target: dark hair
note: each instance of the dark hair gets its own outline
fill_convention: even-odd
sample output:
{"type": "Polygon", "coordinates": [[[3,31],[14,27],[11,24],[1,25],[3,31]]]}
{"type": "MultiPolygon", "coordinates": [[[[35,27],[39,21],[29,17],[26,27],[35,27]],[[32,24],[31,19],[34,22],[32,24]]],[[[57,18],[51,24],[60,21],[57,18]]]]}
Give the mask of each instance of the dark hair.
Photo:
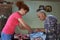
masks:
{"type": "Polygon", "coordinates": [[[19,11],[22,7],[25,11],[26,9],[28,13],[29,10],[29,8],[26,4],[25,5],[23,1],[18,1],[17,0],[16,5],[19,9],[19,11]]]}
{"type": "Polygon", "coordinates": [[[41,10],[45,10],[45,6],[44,5],[40,5],[38,9],[36,10],[37,12],[41,10]]]}

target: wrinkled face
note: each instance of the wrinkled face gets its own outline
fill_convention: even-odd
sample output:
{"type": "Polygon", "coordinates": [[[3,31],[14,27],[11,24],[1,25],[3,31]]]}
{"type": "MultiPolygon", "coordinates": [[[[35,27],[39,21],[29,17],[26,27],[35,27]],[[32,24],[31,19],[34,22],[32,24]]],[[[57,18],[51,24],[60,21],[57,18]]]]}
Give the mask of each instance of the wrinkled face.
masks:
{"type": "Polygon", "coordinates": [[[43,21],[44,19],[45,21],[46,15],[44,13],[40,12],[38,12],[37,15],[39,19],[43,21]]]}
{"type": "Polygon", "coordinates": [[[23,8],[21,9],[22,15],[25,15],[27,12],[27,10],[24,10],[23,8]]]}

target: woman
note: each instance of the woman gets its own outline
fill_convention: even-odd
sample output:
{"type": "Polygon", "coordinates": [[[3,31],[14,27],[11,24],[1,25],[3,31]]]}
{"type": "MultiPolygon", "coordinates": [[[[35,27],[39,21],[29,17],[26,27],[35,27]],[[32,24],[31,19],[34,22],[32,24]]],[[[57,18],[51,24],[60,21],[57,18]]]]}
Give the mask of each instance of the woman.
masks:
{"type": "Polygon", "coordinates": [[[15,3],[17,4],[16,5],[19,9],[19,11],[12,13],[9,17],[1,33],[1,36],[2,40],[11,40],[12,36],[14,33],[16,26],[19,25],[21,29],[22,28],[26,29],[30,32],[32,32],[31,28],[29,28],[31,27],[27,25],[24,21],[22,17],[23,16],[29,11],[29,7],[25,4],[24,3],[23,1],[19,1],[15,3]]]}

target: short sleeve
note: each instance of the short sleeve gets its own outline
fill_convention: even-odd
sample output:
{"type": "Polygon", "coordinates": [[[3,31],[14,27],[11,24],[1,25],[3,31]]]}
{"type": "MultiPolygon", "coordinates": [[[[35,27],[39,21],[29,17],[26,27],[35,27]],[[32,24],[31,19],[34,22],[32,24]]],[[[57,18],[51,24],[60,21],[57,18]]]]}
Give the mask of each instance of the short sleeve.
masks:
{"type": "Polygon", "coordinates": [[[18,13],[16,13],[15,16],[16,19],[21,18],[23,17],[18,13]]]}

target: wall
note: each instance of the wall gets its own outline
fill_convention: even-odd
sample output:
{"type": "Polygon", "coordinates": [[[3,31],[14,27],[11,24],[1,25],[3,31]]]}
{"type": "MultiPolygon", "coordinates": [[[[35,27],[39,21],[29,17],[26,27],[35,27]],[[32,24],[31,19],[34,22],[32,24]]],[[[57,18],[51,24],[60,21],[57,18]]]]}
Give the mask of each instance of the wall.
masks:
{"type": "MultiPolygon", "coordinates": [[[[42,1],[23,1],[30,7],[30,11],[23,17],[24,19],[27,23],[29,25],[33,28],[37,28],[35,27],[39,28],[43,28],[44,26],[43,27],[43,22],[38,19],[36,13],[36,9],[38,9],[39,5],[46,5],[44,6],[48,5],[51,5],[52,7],[53,8],[51,13],[47,13],[47,14],[51,14],[56,16],[58,18],[58,22],[60,22],[59,19],[60,21],[60,2],[50,2],[46,1],[48,2],[44,1],[46,2],[42,1]]],[[[12,11],[16,11],[17,7],[16,7],[12,9],[14,10],[12,11]]],[[[25,31],[24,30],[24,32],[25,32],[25,31]]],[[[18,33],[18,32],[17,31],[17,33],[18,33]]]]}
{"type": "MultiPolygon", "coordinates": [[[[60,20],[60,15],[59,17],[60,11],[59,12],[60,8],[60,3],[58,2],[50,2],[38,1],[25,1],[26,4],[30,7],[30,11],[23,17],[26,22],[32,27],[44,27],[41,25],[43,25],[41,21],[37,18],[36,11],[38,9],[39,5],[51,5],[52,7],[53,8],[51,13],[47,13],[47,14],[51,14],[55,15],[58,19],[59,20],[60,20]]],[[[13,11],[17,11],[18,9],[18,8],[14,6],[13,9],[13,11]]],[[[59,22],[60,22],[60,21],[59,21],[59,22]]]]}
{"type": "MultiPolygon", "coordinates": [[[[43,1],[23,1],[30,7],[30,11],[23,17],[27,24],[31,26],[33,28],[37,28],[35,27],[39,28],[43,28],[44,26],[43,27],[43,22],[38,19],[36,13],[36,9],[38,9],[39,5],[46,5],[44,6],[48,5],[51,5],[52,7],[53,8],[51,13],[47,13],[47,14],[51,14],[56,16],[58,18],[58,22],[60,22],[59,19],[60,21],[60,2],[55,2],[43,1]]],[[[14,4],[13,7],[13,12],[18,10],[18,9],[14,4]]],[[[16,29],[19,30],[19,31],[16,31],[18,34],[19,32],[20,31],[19,28],[16,29]]],[[[25,30],[24,33],[26,32],[25,30]]],[[[22,32],[23,32],[23,31],[22,30],[22,32]]]]}

